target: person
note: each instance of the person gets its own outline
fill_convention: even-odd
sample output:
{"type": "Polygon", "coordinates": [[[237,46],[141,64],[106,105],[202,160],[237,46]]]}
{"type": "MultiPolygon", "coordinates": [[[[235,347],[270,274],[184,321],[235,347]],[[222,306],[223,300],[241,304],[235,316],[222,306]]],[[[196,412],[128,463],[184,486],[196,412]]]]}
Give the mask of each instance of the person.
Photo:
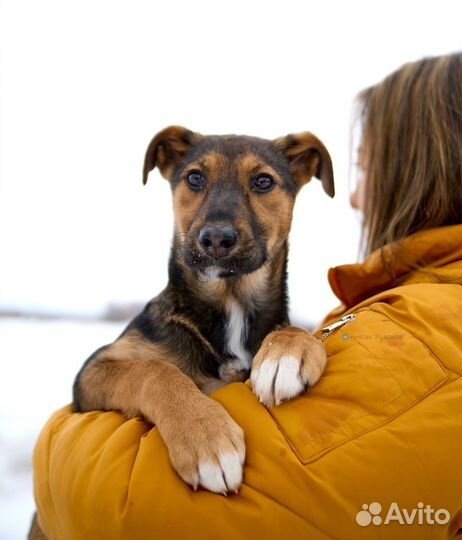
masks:
{"type": "Polygon", "coordinates": [[[35,492],[40,524],[47,538],[125,540],[152,538],[173,539],[261,539],[322,540],[344,538],[444,539],[456,536],[462,528],[462,339],[462,53],[410,62],[358,96],[361,135],[360,158],[362,177],[350,202],[362,212],[364,261],[329,269],[328,280],[342,304],[326,317],[317,335],[325,342],[329,355],[328,366],[319,383],[297,399],[269,409],[258,403],[247,384],[232,384],[214,395],[244,429],[247,447],[244,483],[238,495],[225,498],[203,491],[194,492],[175,475],[159,435],[140,419],[126,421],[116,413],[71,414],[70,407],[57,412],[47,424],[38,442],[34,456],[35,492]]]}

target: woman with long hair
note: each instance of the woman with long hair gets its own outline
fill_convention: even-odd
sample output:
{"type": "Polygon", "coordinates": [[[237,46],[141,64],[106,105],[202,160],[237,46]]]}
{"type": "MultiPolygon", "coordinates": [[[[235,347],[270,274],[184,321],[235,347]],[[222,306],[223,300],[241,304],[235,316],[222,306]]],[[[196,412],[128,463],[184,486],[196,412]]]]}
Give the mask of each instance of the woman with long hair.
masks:
{"type": "Polygon", "coordinates": [[[35,492],[40,525],[49,540],[123,540],[151,538],[217,540],[321,540],[369,538],[435,540],[456,537],[462,524],[462,53],[411,62],[358,95],[361,129],[360,159],[362,174],[351,204],[363,213],[364,262],[331,268],[328,278],[342,305],[330,314],[316,335],[326,344],[329,358],[326,371],[318,384],[295,400],[268,409],[258,402],[248,385],[239,383],[224,388],[213,397],[222,403],[245,432],[247,451],[244,482],[238,495],[225,498],[206,492],[194,492],[175,475],[160,437],[143,422],[123,420],[114,413],[73,414],[69,408],[57,412],[44,429],[35,452],[35,492]]]}

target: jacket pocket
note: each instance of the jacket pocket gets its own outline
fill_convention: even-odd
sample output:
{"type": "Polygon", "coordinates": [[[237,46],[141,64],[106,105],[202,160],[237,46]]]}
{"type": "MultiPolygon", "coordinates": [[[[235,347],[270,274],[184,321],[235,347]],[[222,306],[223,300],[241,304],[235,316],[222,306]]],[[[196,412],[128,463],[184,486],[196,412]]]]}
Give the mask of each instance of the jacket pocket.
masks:
{"type": "Polygon", "coordinates": [[[329,357],[326,370],[319,382],[296,400],[271,408],[270,413],[299,459],[306,464],[316,459],[338,446],[388,422],[418,402],[445,382],[449,377],[436,358],[425,345],[396,323],[380,313],[368,310],[358,313],[356,318],[333,334],[325,341],[329,357]]]}

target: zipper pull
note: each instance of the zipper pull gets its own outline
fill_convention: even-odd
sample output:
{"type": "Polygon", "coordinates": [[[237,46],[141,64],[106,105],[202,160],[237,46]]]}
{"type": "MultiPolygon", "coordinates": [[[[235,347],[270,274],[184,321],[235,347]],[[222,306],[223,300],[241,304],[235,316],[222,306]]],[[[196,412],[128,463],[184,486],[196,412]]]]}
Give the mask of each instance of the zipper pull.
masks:
{"type": "Polygon", "coordinates": [[[323,334],[329,334],[329,335],[338,329],[356,318],[356,314],[350,314],[343,317],[338,321],[330,325],[325,327],[321,330],[323,334]]]}

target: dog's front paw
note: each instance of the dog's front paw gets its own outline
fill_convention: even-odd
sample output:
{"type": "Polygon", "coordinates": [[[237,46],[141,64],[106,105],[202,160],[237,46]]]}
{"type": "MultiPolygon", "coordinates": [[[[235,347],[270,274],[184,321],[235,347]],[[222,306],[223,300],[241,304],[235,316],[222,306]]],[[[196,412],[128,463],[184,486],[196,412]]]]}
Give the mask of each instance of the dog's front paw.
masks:
{"type": "Polygon", "coordinates": [[[243,478],[243,468],[245,457],[245,445],[243,431],[220,404],[204,396],[202,402],[191,404],[190,412],[180,418],[173,418],[163,426],[161,434],[168,448],[172,465],[181,478],[196,490],[200,486],[210,491],[226,495],[230,491],[237,493],[243,478]]]}
{"type": "Polygon", "coordinates": [[[278,405],[282,402],[294,398],[303,392],[307,386],[312,386],[319,380],[325,368],[327,357],[324,345],[307,331],[292,327],[287,327],[281,330],[272,332],[266,337],[253,361],[251,376],[251,380],[254,393],[264,405],[269,406],[278,405]]]}

